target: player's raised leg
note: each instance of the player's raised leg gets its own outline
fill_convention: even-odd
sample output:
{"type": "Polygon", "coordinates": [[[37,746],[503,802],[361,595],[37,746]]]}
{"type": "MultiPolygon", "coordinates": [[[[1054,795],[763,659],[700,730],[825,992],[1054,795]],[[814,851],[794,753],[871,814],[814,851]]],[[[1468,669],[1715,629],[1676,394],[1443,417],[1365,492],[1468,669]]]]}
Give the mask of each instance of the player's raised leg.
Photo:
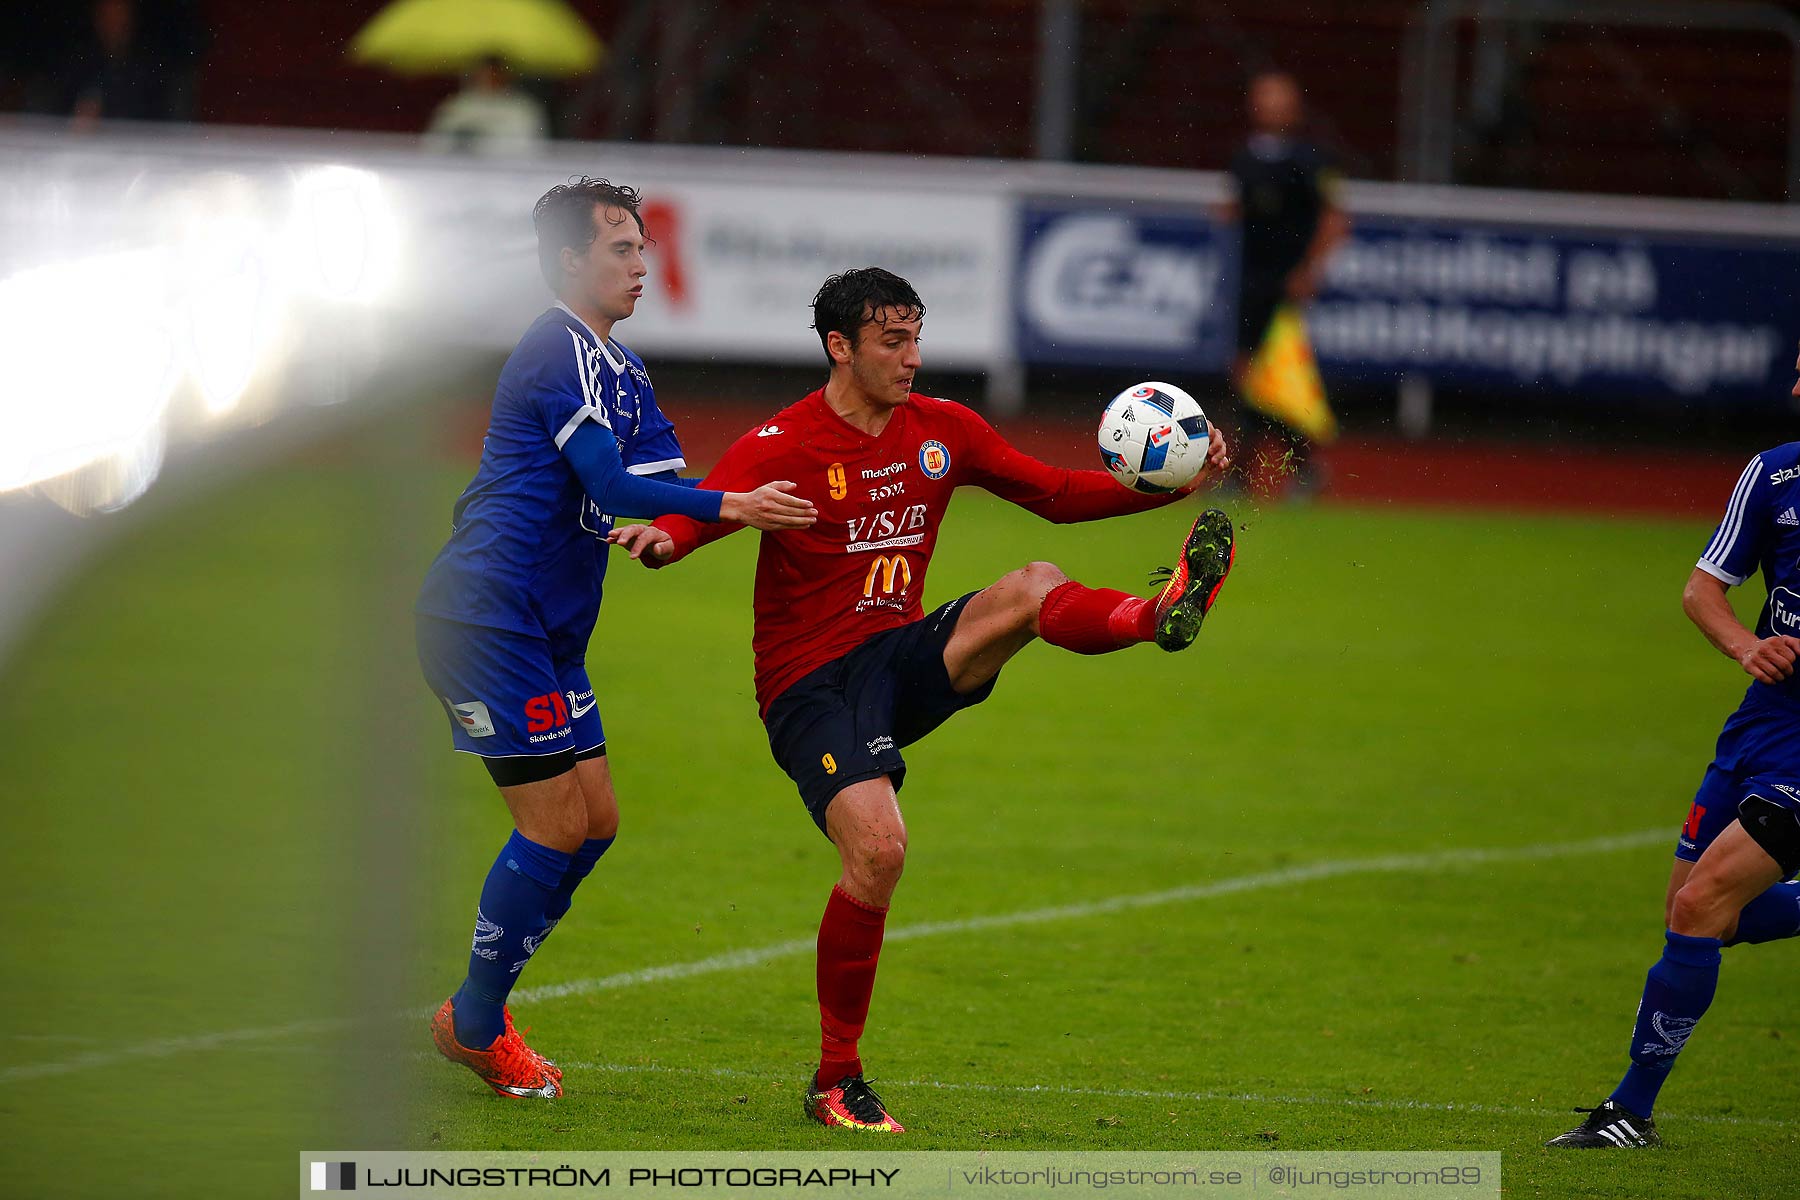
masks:
{"type": "Polygon", "coordinates": [[[1196,520],[1184,541],[1178,565],[1168,569],[1160,591],[1148,598],[1108,588],[1094,588],[1070,579],[1055,565],[1040,561],[1008,574],[969,600],[945,649],[944,660],[955,690],[968,695],[994,678],[1006,661],[1036,637],[1062,648],[1085,654],[1099,654],[1154,640],[1166,650],[1182,649],[1193,642],[1234,563],[1234,540],[1231,522],[1220,510],[1206,510],[1196,520]]]}
{"type": "Polygon", "coordinates": [[[904,867],[906,831],[891,780],[882,776],[852,784],[836,794],[826,812],[826,831],[841,855],[842,873],[829,898],[818,934],[816,980],[821,1019],[821,1063],[805,1092],[805,1111],[810,1118],[828,1126],[871,1132],[904,1133],[864,1078],[858,1044],[867,1020],[889,904],[904,867]]]}
{"type": "Polygon", "coordinates": [[[1143,599],[1107,589],[1088,589],[1071,581],[1056,565],[1047,562],[1033,562],[1004,576],[968,599],[957,619],[942,656],[954,691],[966,696],[993,680],[1007,661],[1040,635],[1040,616],[1046,605],[1046,598],[1061,589],[1078,589],[1091,598],[1086,622],[1092,638],[1107,651],[1143,639],[1135,636],[1136,618],[1132,615],[1146,604],[1143,599]],[[1116,629],[1110,620],[1115,612],[1122,613],[1116,629]]]}

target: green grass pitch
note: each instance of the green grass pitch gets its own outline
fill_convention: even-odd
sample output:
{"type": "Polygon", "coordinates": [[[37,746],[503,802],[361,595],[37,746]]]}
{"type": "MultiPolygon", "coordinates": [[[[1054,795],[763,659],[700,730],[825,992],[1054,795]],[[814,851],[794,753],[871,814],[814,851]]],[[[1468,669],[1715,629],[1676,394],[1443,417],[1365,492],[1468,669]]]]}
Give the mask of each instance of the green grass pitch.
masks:
{"type": "MultiPolygon", "coordinates": [[[[1657,1117],[1670,1146],[1658,1154],[1551,1154],[1538,1146],[1615,1083],[1642,975],[1657,953],[1670,843],[1718,728],[1745,683],[1682,619],[1678,592],[1707,530],[1685,523],[1320,508],[1257,511],[1230,505],[1242,521],[1237,570],[1195,649],[1080,658],[1034,644],[1006,668],[996,695],[908,752],[911,851],[891,921],[863,1057],[917,1149],[1499,1149],[1511,1196],[1778,1195],[1800,1160],[1800,1026],[1793,1020],[1793,946],[1729,950],[1717,1002],[1679,1064],[1657,1117]]],[[[568,1073],[558,1104],[504,1102],[430,1054],[423,1016],[458,981],[479,880],[509,825],[479,765],[448,752],[440,714],[411,670],[408,594],[441,536],[463,469],[432,466],[373,530],[368,500],[395,487],[348,463],[283,468],[132,530],[6,665],[0,696],[0,851],[11,936],[1,940],[0,1194],[90,1194],[192,1194],[183,1168],[201,1158],[286,1190],[300,1148],[842,1148],[844,1139],[799,1119],[799,1087],[817,1049],[809,944],[837,865],[767,751],[749,689],[750,534],[655,576],[617,560],[591,659],[624,814],[622,838],[525,977],[516,1015],[568,1073]],[[371,1001],[362,979],[378,963],[396,990],[371,1001]],[[371,849],[369,822],[405,836],[371,849]]],[[[933,605],[1038,558],[1092,583],[1132,588],[1175,551],[1193,509],[1057,528],[982,495],[964,493],[949,516],[926,593],[933,605]]]]}

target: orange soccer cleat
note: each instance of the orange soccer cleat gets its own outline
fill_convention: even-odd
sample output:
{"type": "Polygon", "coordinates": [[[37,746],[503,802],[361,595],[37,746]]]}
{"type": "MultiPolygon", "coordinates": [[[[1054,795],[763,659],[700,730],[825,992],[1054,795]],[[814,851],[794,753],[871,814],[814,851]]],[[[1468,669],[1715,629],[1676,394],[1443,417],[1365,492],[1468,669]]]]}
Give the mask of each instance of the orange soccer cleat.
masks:
{"type": "Polygon", "coordinates": [[[1154,601],[1155,615],[1154,641],[1165,651],[1181,650],[1192,644],[1231,570],[1235,559],[1234,531],[1230,519],[1221,510],[1209,509],[1198,516],[1185,541],[1177,567],[1158,569],[1168,575],[1154,601]]]}
{"type": "MultiPolygon", "coordinates": [[[[563,1075],[557,1063],[541,1053],[528,1046],[526,1048],[539,1059],[553,1078],[560,1082],[563,1075]]],[[[505,1032],[510,1035],[522,1038],[522,1033],[531,1031],[529,1027],[522,1031],[516,1030],[509,1006],[503,1006],[503,1016],[505,1032]]]]}
{"type": "Polygon", "coordinates": [[[560,1071],[528,1047],[512,1023],[508,1012],[503,1033],[485,1050],[476,1050],[462,1045],[454,1034],[453,997],[444,1002],[430,1023],[433,1039],[438,1051],[451,1061],[466,1066],[499,1095],[521,1098],[556,1098],[561,1096],[560,1071]]]}
{"type": "Polygon", "coordinates": [[[904,1133],[904,1128],[888,1114],[883,1103],[861,1074],[844,1077],[833,1087],[821,1089],[811,1079],[808,1083],[804,1101],[806,1116],[826,1126],[869,1132],[904,1133]]]}

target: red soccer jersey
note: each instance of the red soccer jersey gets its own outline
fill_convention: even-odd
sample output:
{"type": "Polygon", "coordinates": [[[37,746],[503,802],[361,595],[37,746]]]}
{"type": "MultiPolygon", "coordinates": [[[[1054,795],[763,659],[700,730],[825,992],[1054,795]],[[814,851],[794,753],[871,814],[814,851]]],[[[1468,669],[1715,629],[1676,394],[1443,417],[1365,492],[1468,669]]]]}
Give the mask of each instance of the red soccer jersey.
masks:
{"type": "MultiPolygon", "coordinates": [[[[925,581],[938,530],[956,486],[976,485],[1053,522],[1068,523],[1149,510],[1178,497],[1138,495],[1103,471],[1053,468],[1011,447],[982,417],[963,405],[914,393],[894,412],[879,437],[863,433],[830,410],[820,389],[734,442],[702,484],[709,489],[746,492],[772,480],[791,479],[819,511],[812,528],[762,534],[754,592],[754,650],[757,700],[763,714],[780,694],[808,673],[850,651],[875,634],[922,618],[925,581]]],[[[671,562],[743,526],[664,515],[653,522],[675,539],[671,562]]]]}

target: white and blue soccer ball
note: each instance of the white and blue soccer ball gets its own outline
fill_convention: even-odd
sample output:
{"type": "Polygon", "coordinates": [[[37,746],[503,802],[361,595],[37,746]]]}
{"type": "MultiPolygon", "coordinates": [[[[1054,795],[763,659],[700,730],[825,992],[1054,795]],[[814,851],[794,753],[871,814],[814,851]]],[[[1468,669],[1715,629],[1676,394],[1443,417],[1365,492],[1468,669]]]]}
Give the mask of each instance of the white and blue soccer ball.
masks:
{"type": "Polygon", "coordinates": [[[1138,384],[1121,392],[1106,405],[1099,425],[1098,443],[1105,468],[1123,485],[1141,493],[1166,493],[1190,484],[1204,468],[1211,435],[1210,426],[1201,406],[1186,391],[1167,383],[1152,381],[1138,384]]]}

